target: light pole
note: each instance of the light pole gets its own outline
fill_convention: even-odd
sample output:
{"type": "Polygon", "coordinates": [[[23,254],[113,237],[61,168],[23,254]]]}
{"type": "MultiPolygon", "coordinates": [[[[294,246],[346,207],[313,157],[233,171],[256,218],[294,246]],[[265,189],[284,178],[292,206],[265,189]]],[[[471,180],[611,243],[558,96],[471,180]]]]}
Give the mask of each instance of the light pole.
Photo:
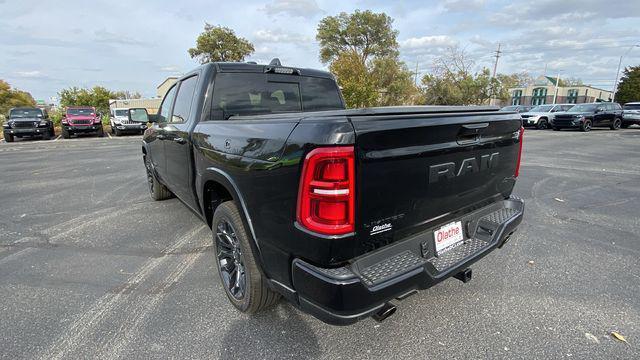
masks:
{"type": "Polygon", "coordinates": [[[629,47],[629,49],[623,54],[625,55],[620,56],[619,63],[617,69],[616,74],[613,91],[613,97],[612,101],[615,102],[616,93],[617,93],[619,75],[623,57],[627,56],[630,51],[635,47],[640,47],[640,44],[636,44],[629,47]]]}

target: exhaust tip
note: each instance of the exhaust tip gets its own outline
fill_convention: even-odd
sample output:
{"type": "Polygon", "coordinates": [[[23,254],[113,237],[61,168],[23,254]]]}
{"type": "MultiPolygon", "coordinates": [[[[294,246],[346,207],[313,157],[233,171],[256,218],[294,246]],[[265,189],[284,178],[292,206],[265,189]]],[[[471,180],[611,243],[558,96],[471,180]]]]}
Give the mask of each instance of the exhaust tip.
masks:
{"type": "Polygon", "coordinates": [[[372,316],[377,322],[381,322],[383,321],[395,313],[397,309],[395,305],[389,303],[385,303],[385,305],[377,312],[372,316]]]}

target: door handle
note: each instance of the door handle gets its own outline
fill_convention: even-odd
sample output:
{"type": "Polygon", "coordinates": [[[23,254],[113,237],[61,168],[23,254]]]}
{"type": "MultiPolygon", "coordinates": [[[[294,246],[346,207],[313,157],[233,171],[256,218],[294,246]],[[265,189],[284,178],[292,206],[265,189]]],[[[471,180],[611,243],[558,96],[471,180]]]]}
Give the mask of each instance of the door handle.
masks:
{"type": "Polygon", "coordinates": [[[177,137],[173,139],[173,141],[178,143],[181,144],[185,144],[186,142],[185,138],[177,137]]]}

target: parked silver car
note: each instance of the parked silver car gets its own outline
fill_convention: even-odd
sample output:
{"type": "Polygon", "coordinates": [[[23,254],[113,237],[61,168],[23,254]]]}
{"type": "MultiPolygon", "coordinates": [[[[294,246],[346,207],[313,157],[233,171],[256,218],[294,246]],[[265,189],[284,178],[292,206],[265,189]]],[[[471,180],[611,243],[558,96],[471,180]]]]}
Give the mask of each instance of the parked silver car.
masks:
{"type": "Polygon", "coordinates": [[[637,124],[635,125],[640,125],[640,102],[631,102],[629,103],[625,103],[623,107],[622,122],[622,128],[627,128],[632,125],[637,124]]]}
{"type": "Polygon", "coordinates": [[[526,127],[534,127],[538,129],[545,129],[550,128],[551,123],[553,125],[554,113],[566,111],[572,108],[576,104],[547,104],[541,105],[535,107],[529,111],[521,114],[523,121],[523,125],[526,127]]]}

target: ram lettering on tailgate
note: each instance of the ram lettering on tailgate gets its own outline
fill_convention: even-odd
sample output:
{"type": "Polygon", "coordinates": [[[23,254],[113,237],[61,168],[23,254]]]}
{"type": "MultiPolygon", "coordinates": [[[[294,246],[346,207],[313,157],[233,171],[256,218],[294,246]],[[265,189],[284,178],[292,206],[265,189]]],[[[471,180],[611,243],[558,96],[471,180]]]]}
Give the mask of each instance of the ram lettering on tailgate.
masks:
{"type": "Polygon", "coordinates": [[[444,178],[447,180],[455,179],[454,178],[468,174],[475,173],[497,167],[499,160],[499,152],[480,156],[479,165],[478,163],[478,159],[475,157],[464,159],[461,163],[457,171],[456,170],[456,164],[453,162],[448,162],[446,163],[433,165],[429,167],[429,183],[435,183],[444,178]]]}

